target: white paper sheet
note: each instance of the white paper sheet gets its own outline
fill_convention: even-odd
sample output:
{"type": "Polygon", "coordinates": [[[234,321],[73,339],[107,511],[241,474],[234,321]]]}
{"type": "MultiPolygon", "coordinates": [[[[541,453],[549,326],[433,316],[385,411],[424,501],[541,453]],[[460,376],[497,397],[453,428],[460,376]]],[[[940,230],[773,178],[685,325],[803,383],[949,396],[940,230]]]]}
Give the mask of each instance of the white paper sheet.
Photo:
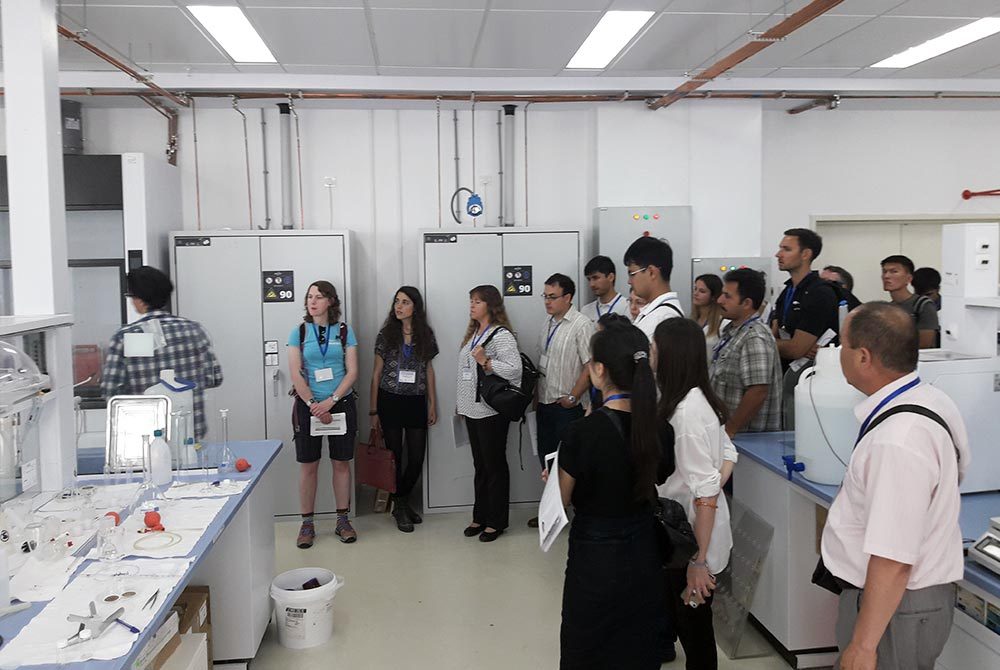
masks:
{"type": "Polygon", "coordinates": [[[39,602],[52,600],[60,593],[68,582],[80,559],[72,555],[53,561],[41,561],[35,555],[30,555],[10,581],[10,596],[26,602],[39,602]]]}
{"type": "Polygon", "coordinates": [[[452,423],[453,427],[454,439],[456,448],[471,448],[471,444],[468,433],[465,417],[458,415],[454,415],[452,423]]]}
{"type": "Polygon", "coordinates": [[[549,474],[539,506],[538,517],[539,540],[541,549],[545,552],[549,550],[562,530],[568,523],[568,518],[564,509],[559,481],[558,451],[546,456],[546,464],[549,474]]]}
{"type": "Polygon", "coordinates": [[[530,445],[531,443],[532,454],[537,457],[538,453],[537,424],[537,415],[535,411],[530,411],[525,413],[525,418],[528,430],[530,445]]]}
{"type": "Polygon", "coordinates": [[[80,624],[66,621],[67,614],[89,614],[89,603],[94,600],[99,615],[106,616],[119,607],[126,608],[120,619],[143,630],[149,625],[161,605],[174,599],[171,594],[190,564],[189,560],[164,560],[140,559],[116,563],[112,568],[127,575],[119,577],[104,577],[109,567],[99,563],[92,563],[0,650],[0,667],[11,668],[47,663],[59,665],[93,659],[110,660],[127,654],[139,636],[117,624],[112,625],[100,637],[59,650],[56,642],[75,633],[80,624]],[[103,599],[116,591],[133,590],[136,595],[109,603],[103,599]],[[142,606],[158,588],[159,593],[156,605],[143,611],[142,606]]]}
{"type": "Polygon", "coordinates": [[[218,485],[214,485],[210,482],[194,482],[190,483],[176,482],[163,494],[168,499],[213,498],[235,495],[243,492],[249,484],[249,480],[223,480],[218,485]]]}
{"type": "MultiPolygon", "coordinates": [[[[818,339],[816,345],[818,347],[823,347],[830,343],[837,335],[832,329],[827,329],[818,339]]],[[[808,357],[803,357],[793,361],[790,365],[790,369],[797,372],[815,360],[808,357]]]]}
{"type": "MultiPolygon", "coordinates": [[[[140,533],[144,526],[144,514],[139,511],[123,521],[123,535],[121,550],[129,557],[176,558],[185,557],[189,555],[227,501],[224,497],[214,498],[164,500],[160,505],[161,522],[165,530],[180,536],[179,542],[170,543],[175,539],[173,535],[158,533],[140,533]],[[138,548],[135,543],[142,538],[138,548]]],[[[96,548],[88,554],[88,558],[97,558],[96,548]]]]}

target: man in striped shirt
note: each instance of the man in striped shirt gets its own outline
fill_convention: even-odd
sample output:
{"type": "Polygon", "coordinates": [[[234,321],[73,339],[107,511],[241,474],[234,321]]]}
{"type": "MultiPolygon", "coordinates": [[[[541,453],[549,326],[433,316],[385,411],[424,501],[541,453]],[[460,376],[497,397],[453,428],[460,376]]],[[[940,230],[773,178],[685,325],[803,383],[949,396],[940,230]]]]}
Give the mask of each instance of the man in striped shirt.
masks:
{"type": "MultiPolygon", "coordinates": [[[[576,287],[571,277],[557,273],[546,279],[543,298],[548,316],[539,336],[539,369],[542,373],[537,386],[537,428],[538,456],[543,469],[545,465],[545,456],[557,449],[565,431],[571,422],[583,417],[584,411],[580,404],[590,387],[588,364],[590,360],[590,340],[596,327],[590,319],[572,306],[576,287]]],[[[529,527],[537,526],[537,517],[529,521],[529,527]]]]}

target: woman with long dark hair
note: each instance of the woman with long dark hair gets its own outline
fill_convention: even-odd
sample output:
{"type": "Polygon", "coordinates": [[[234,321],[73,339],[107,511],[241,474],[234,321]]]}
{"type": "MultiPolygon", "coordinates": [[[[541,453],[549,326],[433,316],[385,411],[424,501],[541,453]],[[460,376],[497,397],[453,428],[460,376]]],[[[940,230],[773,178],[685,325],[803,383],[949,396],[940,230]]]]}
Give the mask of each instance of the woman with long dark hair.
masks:
{"type": "Polygon", "coordinates": [[[313,423],[330,424],[335,418],[343,420],[347,431],[340,435],[328,435],[329,455],[333,464],[333,485],[337,515],[336,534],[344,544],[356,542],[357,534],[349,519],[352,486],[350,464],[353,458],[357,427],[356,395],[353,386],[358,376],[357,339],[352,329],[341,321],[341,304],[336,289],[330,282],[321,280],[309,285],[305,299],[306,313],[302,322],[291,331],[287,346],[290,375],[296,395],[293,416],[294,436],[297,460],[300,464],[300,504],[302,523],[296,543],[299,548],[311,547],[315,539],[314,508],[323,437],[313,435],[313,423]]]}
{"type": "Polygon", "coordinates": [[[669,424],[660,424],[656,418],[656,389],[649,361],[649,344],[642,331],[621,319],[602,321],[602,329],[592,337],[591,383],[603,393],[604,407],[571,424],[558,453],[558,473],[564,505],[572,504],[576,512],[571,527],[563,597],[561,637],[561,668],[660,668],[666,611],[662,596],[663,580],[653,516],[656,483],[664,481],[673,469],[673,439],[669,424]]]}
{"type": "Polygon", "coordinates": [[[370,390],[371,426],[373,432],[381,429],[387,447],[394,452],[396,465],[396,491],[393,497],[393,513],[398,529],[403,532],[413,532],[415,524],[422,523],[422,518],[411,506],[409,497],[420,476],[425,456],[428,427],[437,422],[435,382],[432,360],[439,352],[434,334],[427,320],[422,296],[417,288],[403,285],[397,291],[387,317],[376,338],[374,366],[370,390]]]}
{"type": "Polygon", "coordinates": [[[658,412],[660,423],[672,426],[675,435],[674,452],[676,468],[659,490],[659,496],[675,500],[685,509],[700,548],[686,568],[666,571],[666,600],[677,633],[685,652],[688,670],[711,670],[718,665],[711,610],[715,578],[728,564],[732,543],[728,506],[724,495],[720,495],[725,461],[735,461],[735,451],[724,429],[728,414],[725,404],[714,394],[709,381],[704,332],[696,322],[688,319],[670,319],[659,324],[654,334],[653,345],[657,354],[656,377],[661,396],[658,412]]]}
{"type": "Polygon", "coordinates": [[[493,285],[481,285],[470,290],[470,321],[460,348],[457,384],[457,413],[465,418],[474,464],[474,485],[475,497],[472,523],[463,531],[466,537],[478,536],[481,542],[493,542],[508,527],[510,479],[506,450],[510,422],[477,396],[478,370],[498,376],[517,386],[521,384],[522,364],[515,336],[507,316],[499,290],[493,285]]]}
{"type": "Polygon", "coordinates": [[[690,318],[695,321],[702,327],[706,342],[706,351],[710,353],[715,345],[719,341],[721,330],[728,321],[724,319],[721,307],[718,302],[723,290],[723,283],[719,276],[710,273],[698,276],[694,282],[692,294],[692,309],[690,318]]]}

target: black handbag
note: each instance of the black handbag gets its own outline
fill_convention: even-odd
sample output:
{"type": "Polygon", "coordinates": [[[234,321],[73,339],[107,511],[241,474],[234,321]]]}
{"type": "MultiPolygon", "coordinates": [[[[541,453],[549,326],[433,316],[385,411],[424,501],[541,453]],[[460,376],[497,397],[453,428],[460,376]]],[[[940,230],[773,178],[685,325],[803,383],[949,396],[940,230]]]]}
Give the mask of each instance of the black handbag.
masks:
{"type": "MultiPolygon", "coordinates": [[[[675,500],[659,497],[654,508],[654,526],[663,569],[676,569],[685,568],[690,560],[698,551],[698,544],[684,508],[675,500]]],[[[621,436],[625,437],[619,417],[606,407],[598,409],[609,418],[621,436]]]]}
{"type": "MultiPolygon", "coordinates": [[[[521,421],[532,402],[535,388],[539,374],[530,358],[521,352],[522,374],[522,384],[517,386],[497,375],[487,373],[481,366],[477,366],[477,387],[476,400],[484,402],[505,418],[512,422],[521,421]]],[[[485,347],[500,330],[507,330],[497,327],[481,346],[485,347]]]]}
{"type": "Polygon", "coordinates": [[[665,569],[677,569],[686,568],[691,558],[698,553],[698,544],[684,508],[675,500],[659,497],[654,511],[656,532],[661,555],[662,565],[665,569]]]}

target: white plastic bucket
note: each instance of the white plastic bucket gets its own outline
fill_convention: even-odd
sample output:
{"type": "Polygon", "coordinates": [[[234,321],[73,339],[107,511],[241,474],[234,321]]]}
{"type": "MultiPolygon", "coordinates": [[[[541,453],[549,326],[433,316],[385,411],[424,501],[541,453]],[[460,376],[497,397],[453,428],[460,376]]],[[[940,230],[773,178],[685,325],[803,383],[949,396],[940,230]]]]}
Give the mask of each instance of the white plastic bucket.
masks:
{"type": "Polygon", "coordinates": [[[325,569],[319,568],[301,568],[282,573],[273,579],[270,593],[274,606],[279,643],[286,648],[303,649],[321,645],[328,641],[333,631],[333,601],[337,592],[345,583],[344,579],[325,569]],[[318,588],[303,590],[302,584],[314,578],[321,584],[318,588]]]}

